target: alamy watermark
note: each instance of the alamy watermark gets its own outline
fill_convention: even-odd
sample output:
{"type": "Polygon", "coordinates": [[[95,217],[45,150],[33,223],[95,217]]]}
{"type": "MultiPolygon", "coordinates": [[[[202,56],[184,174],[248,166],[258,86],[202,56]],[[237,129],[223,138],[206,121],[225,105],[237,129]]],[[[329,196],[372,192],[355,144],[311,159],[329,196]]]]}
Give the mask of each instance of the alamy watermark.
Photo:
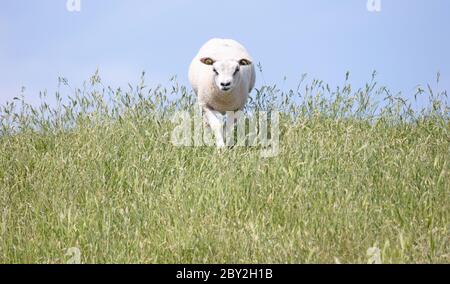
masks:
{"type": "Polygon", "coordinates": [[[171,140],[172,144],[178,147],[187,147],[216,146],[220,148],[229,147],[260,147],[261,151],[261,156],[267,158],[277,156],[279,152],[279,114],[277,111],[265,112],[255,112],[248,117],[241,111],[231,112],[227,112],[223,124],[219,125],[219,132],[215,132],[212,128],[205,123],[205,115],[200,107],[195,107],[194,112],[184,111],[177,112],[172,118],[172,122],[177,126],[172,130],[171,140]]]}
{"type": "Polygon", "coordinates": [[[79,248],[75,247],[71,247],[66,250],[66,252],[65,256],[68,257],[66,264],[81,264],[81,252],[79,248]]]}
{"type": "Polygon", "coordinates": [[[381,0],[367,0],[367,4],[366,4],[368,12],[381,12],[381,0]]]}
{"type": "Polygon", "coordinates": [[[66,7],[67,11],[72,12],[80,12],[81,10],[81,0],[67,0],[66,5],[66,7]]]}

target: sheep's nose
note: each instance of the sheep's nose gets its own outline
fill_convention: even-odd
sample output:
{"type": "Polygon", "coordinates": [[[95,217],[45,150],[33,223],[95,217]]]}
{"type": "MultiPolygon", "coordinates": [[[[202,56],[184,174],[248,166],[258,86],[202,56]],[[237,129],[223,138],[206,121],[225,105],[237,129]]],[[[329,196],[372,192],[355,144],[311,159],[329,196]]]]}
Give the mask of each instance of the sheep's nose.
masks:
{"type": "Polygon", "coordinates": [[[220,86],[227,87],[231,85],[231,82],[224,82],[220,83],[222,85],[220,86]]]}

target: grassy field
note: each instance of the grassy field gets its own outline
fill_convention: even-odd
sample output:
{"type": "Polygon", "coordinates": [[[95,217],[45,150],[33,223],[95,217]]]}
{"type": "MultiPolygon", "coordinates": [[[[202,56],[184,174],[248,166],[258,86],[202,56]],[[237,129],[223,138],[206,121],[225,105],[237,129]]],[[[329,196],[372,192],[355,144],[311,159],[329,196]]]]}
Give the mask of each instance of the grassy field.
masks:
{"type": "Polygon", "coordinates": [[[148,89],[143,81],[127,90],[104,87],[97,73],[80,89],[71,88],[65,79],[61,78],[61,94],[71,98],[62,100],[58,94],[53,105],[31,106],[19,99],[1,108],[0,165],[0,263],[73,263],[79,253],[81,263],[229,263],[368,263],[368,248],[378,247],[382,263],[450,263],[450,131],[448,98],[446,92],[419,87],[416,95],[429,97],[429,106],[420,110],[412,110],[407,102],[372,82],[359,89],[353,89],[349,84],[333,89],[321,81],[305,79],[297,90],[281,91],[275,86],[265,86],[255,91],[249,110],[281,110],[279,156],[262,159],[259,147],[235,147],[219,151],[211,147],[176,147],[169,141],[174,124],[168,118],[174,111],[187,108],[195,102],[192,94],[172,80],[172,86],[148,89]]]}

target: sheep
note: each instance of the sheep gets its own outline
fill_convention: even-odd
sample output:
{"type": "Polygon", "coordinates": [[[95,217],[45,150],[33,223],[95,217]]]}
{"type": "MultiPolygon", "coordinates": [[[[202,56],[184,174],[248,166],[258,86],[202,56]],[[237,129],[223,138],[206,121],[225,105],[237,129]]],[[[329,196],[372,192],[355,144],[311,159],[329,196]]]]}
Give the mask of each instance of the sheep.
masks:
{"type": "MultiPolygon", "coordinates": [[[[204,111],[206,123],[210,126],[216,138],[216,143],[217,147],[221,148],[225,146],[223,135],[223,123],[220,118],[223,114],[231,112],[241,111],[247,102],[249,94],[254,87],[256,78],[255,68],[251,57],[245,48],[235,40],[227,39],[214,38],[205,43],[201,48],[190,64],[188,77],[191,85],[196,95],[200,108],[204,111]]],[[[229,115],[228,121],[236,119],[229,115]]]]}

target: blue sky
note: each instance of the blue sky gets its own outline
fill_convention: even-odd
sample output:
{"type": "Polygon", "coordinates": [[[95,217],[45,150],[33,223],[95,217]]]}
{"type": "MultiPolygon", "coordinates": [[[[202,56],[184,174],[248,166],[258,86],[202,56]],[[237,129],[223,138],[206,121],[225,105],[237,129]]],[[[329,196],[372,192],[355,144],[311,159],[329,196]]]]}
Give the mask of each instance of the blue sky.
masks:
{"type": "Polygon", "coordinates": [[[180,82],[186,85],[188,65],[200,46],[211,37],[233,38],[243,43],[251,53],[256,62],[261,62],[264,70],[264,78],[258,77],[257,86],[264,83],[275,83],[286,88],[296,85],[302,73],[308,73],[309,78],[319,78],[335,86],[343,83],[347,69],[351,74],[351,82],[358,86],[363,86],[375,68],[379,72],[378,80],[393,90],[403,92],[405,96],[412,95],[416,85],[435,82],[436,72],[441,71],[441,89],[450,89],[450,0],[381,0],[381,13],[368,12],[365,0],[316,0],[312,1],[284,0],[229,0],[225,1],[205,0],[121,0],[81,0],[81,12],[70,12],[66,10],[66,0],[7,0],[0,3],[0,105],[18,95],[22,86],[26,87],[26,100],[37,103],[39,90],[56,91],[58,76],[66,77],[72,86],[79,87],[98,67],[104,83],[117,87],[138,82],[141,71],[145,70],[149,84],[167,83],[170,76],[177,75],[180,82]],[[283,83],[284,75],[288,79],[283,83]]]}

